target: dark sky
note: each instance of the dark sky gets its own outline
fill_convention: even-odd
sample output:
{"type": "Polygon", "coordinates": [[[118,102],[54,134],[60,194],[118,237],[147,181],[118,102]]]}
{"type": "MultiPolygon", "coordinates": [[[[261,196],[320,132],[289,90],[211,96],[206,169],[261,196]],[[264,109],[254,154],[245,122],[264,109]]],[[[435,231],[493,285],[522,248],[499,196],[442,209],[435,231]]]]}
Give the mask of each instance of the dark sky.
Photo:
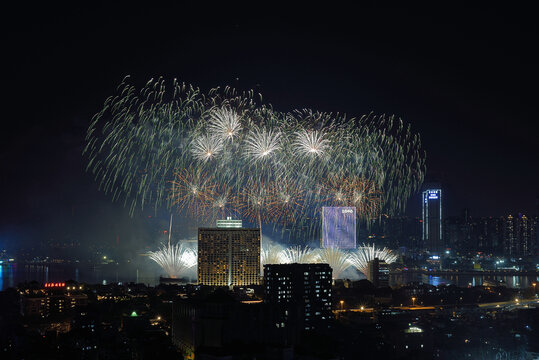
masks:
{"type": "MultiPolygon", "coordinates": [[[[427,154],[428,179],[442,181],[446,194],[447,214],[457,214],[467,206],[473,215],[501,215],[520,212],[535,214],[539,180],[537,135],[538,33],[535,13],[528,9],[431,10],[425,11],[368,7],[361,10],[320,8],[306,9],[233,8],[156,6],[152,8],[89,3],[67,7],[25,4],[4,9],[2,22],[4,86],[0,156],[2,200],[0,219],[0,242],[62,236],[72,233],[84,234],[83,239],[109,238],[121,228],[137,229],[140,224],[126,216],[127,211],[99,192],[91,177],[83,171],[84,163],[81,153],[89,120],[126,74],[141,85],[153,77],[177,78],[205,89],[229,84],[244,90],[256,87],[276,109],[311,108],[357,116],[370,112],[399,115],[421,134],[427,154]]],[[[408,215],[418,215],[419,195],[410,201],[408,215]]]]}

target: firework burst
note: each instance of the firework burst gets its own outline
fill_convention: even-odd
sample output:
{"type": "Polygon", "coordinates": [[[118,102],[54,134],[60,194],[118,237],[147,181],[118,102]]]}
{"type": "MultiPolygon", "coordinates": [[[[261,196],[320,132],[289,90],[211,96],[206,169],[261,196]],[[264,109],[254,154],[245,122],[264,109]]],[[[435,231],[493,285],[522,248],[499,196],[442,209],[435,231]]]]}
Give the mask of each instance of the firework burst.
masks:
{"type": "Polygon", "coordinates": [[[329,140],[325,138],[323,133],[319,131],[313,131],[304,130],[296,132],[296,137],[293,144],[297,149],[299,154],[306,156],[316,156],[320,157],[326,154],[329,147],[329,140]]]}
{"type": "Polygon", "coordinates": [[[196,169],[184,169],[176,173],[176,177],[171,183],[171,197],[174,206],[177,206],[181,209],[185,209],[194,216],[199,216],[205,213],[206,209],[210,206],[215,186],[211,183],[211,179],[204,171],[194,168],[196,169]]]}
{"type": "Polygon", "coordinates": [[[281,264],[282,262],[281,256],[282,247],[278,245],[274,244],[270,244],[268,245],[264,245],[261,250],[261,263],[262,265],[273,264],[281,264]]]}
{"type": "Polygon", "coordinates": [[[272,222],[277,223],[282,223],[286,224],[294,222],[296,215],[302,210],[304,201],[303,194],[305,189],[303,189],[293,182],[285,179],[281,179],[273,182],[270,187],[269,194],[270,192],[270,198],[268,202],[267,213],[272,222]]]}
{"type": "Polygon", "coordinates": [[[332,276],[334,280],[339,279],[341,275],[350,265],[349,258],[350,254],[346,252],[337,248],[324,248],[318,250],[318,262],[323,263],[329,264],[333,271],[332,276]]]}
{"type": "Polygon", "coordinates": [[[222,151],[223,145],[221,139],[215,136],[209,135],[207,134],[196,137],[191,146],[191,151],[195,159],[205,162],[213,159],[222,151]]]}
{"type": "Polygon", "coordinates": [[[281,133],[273,130],[254,128],[248,135],[245,141],[245,156],[252,161],[255,162],[268,159],[277,152],[280,148],[281,133]]]}
{"type": "Polygon", "coordinates": [[[307,246],[303,248],[299,246],[290,247],[285,249],[281,251],[279,255],[280,263],[290,264],[291,263],[314,263],[317,259],[316,252],[313,251],[307,246]]]}
{"type": "Polygon", "coordinates": [[[195,251],[186,247],[182,244],[164,244],[158,251],[152,252],[148,252],[148,256],[154,261],[159,264],[168,276],[172,278],[178,278],[184,275],[186,271],[197,265],[197,255],[195,251]]]}
{"type": "Polygon", "coordinates": [[[397,255],[393,254],[390,250],[384,247],[383,249],[376,248],[374,244],[368,245],[363,244],[357,251],[351,254],[349,260],[352,265],[359,271],[366,275],[368,267],[368,263],[376,258],[389,264],[394,263],[397,259],[397,255]]]}
{"type": "Polygon", "coordinates": [[[174,80],[170,90],[163,79],[150,80],[145,87],[139,90],[125,80],[118,88],[118,93],[108,98],[103,107],[94,117],[88,129],[84,153],[88,160],[87,170],[93,174],[100,188],[115,201],[123,201],[132,216],[136,210],[151,206],[155,212],[161,210],[176,211],[185,216],[195,217],[205,224],[231,210],[252,224],[274,223],[274,228],[288,229],[290,234],[304,236],[311,239],[317,235],[321,206],[356,206],[359,221],[367,221],[384,213],[391,216],[403,211],[407,200],[419,187],[425,174],[425,156],[419,136],[398,118],[368,114],[355,120],[336,114],[305,110],[281,113],[257,99],[252,91],[241,93],[231,88],[213,89],[206,93],[195,87],[174,80]],[[226,185],[227,191],[223,192],[221,187],[226,185]]]}
{"type": "Polygon", "coordinates": [[[209,130],[214,136],[224,141],[231,141],[236,138],[237,138],[242,129],[240,117],[237,113],[229,108],[224,108],[216,109],[210,113],[210,117],[209,130]]]}

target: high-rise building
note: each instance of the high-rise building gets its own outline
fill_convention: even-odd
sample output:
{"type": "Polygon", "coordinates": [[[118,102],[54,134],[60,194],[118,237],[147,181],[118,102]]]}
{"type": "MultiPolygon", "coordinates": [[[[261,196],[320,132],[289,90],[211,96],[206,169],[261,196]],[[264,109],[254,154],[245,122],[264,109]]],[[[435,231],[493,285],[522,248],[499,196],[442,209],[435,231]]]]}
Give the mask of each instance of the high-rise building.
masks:
{"type": "Polygon", "coordinates": [[[327,264],[279,264],[265,265],[264,272],[265,302],[273,305],[276,310],[274,322],[276,327],[295,327],[295,332],[306,330],[311,330],[330,326],[332,300],[332,268],[327,264]]]}
{"type": "Polygon", "coordinates": [[[475,237],[477,237],[477,251],[482,251],[499,255],[503,253],[502,244],[502,239],[500,222],[499,218],[491,217],[484,217],[474,221],[478,225],[477,230],[474,234],[475,237]]]}
{"type": "Polygon", "coordinates": [[[537,244],[536,240],[537,222],[535,218],[528,218],[526,215],[520,214],[518,216],[514,217],[510,215],[503,219],[503,231],[504,251],[506,256],[532,256],[537,254],[537,244]]]}
{"type": "Polygon", "coordinates": [[[198,228],[198,283],[203,285],[218,286],[242,286],[260,284],[260,229],[234,228],[198,228]]]}
{"type": "Polygon", "coordinates": [[[445,245],[443,241],[442,214],[442,191],[440,187],[431,187],[422,192],[423,203],[422,204],[422,239],[426,250],[431,252],[438,253],[444,250],[445,245]]]}
{"type": "Polygon", "coordinates": [[[321,247],[325,248],[356,249],[356,207],[322,207],[322,232],[321,247]]]}
{"type": "Polygon", "coordinates": [[[388,264],[384,261],[376,258],[368,262],[367,273],[367,279],[372,282],[375,287],[389,287],[389,268],[388,264]]]}

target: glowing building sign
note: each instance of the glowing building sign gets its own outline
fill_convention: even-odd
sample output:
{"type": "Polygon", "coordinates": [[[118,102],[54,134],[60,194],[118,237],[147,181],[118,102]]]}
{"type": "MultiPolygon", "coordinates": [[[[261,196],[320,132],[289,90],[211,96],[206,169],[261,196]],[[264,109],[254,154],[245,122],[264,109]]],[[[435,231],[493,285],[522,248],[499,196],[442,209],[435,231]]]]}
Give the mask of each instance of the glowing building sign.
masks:
{"type": "Polygon", "coordinates": [[[228,216],[226,220],[217,220],[216,223],[217,227],[220,228],[242,228],[242,220],[235,220],[228,216]]]}
{"type": "Polygon", "coordinates": [[[322,207],[322,235],[321,248],[327,248],[354,249],[356,248],[356,207],[322,207]]]}
{"type": "Polygon", "coordinates": [[[63,282],[60,282],[56,283],[45,283],[44,286],[46,288],[54,288],[65,287],[65,283],[63,282]]]}

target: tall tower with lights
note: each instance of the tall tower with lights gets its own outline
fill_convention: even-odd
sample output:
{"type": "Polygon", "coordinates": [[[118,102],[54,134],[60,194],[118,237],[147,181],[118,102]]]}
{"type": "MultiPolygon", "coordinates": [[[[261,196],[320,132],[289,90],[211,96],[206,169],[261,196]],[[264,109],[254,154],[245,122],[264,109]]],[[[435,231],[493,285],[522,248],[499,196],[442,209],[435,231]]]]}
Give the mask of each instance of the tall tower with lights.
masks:
{"type": "Polygon", "coordinates": [[[429,251],[429,252],[438,253],[442,252],[444,248],[442,223],[443,225],[442,216],[442,191],[441,186],[437,185],[438,186],[431,186],[422,192],[422,238],[425,249],[429,251]]]}

